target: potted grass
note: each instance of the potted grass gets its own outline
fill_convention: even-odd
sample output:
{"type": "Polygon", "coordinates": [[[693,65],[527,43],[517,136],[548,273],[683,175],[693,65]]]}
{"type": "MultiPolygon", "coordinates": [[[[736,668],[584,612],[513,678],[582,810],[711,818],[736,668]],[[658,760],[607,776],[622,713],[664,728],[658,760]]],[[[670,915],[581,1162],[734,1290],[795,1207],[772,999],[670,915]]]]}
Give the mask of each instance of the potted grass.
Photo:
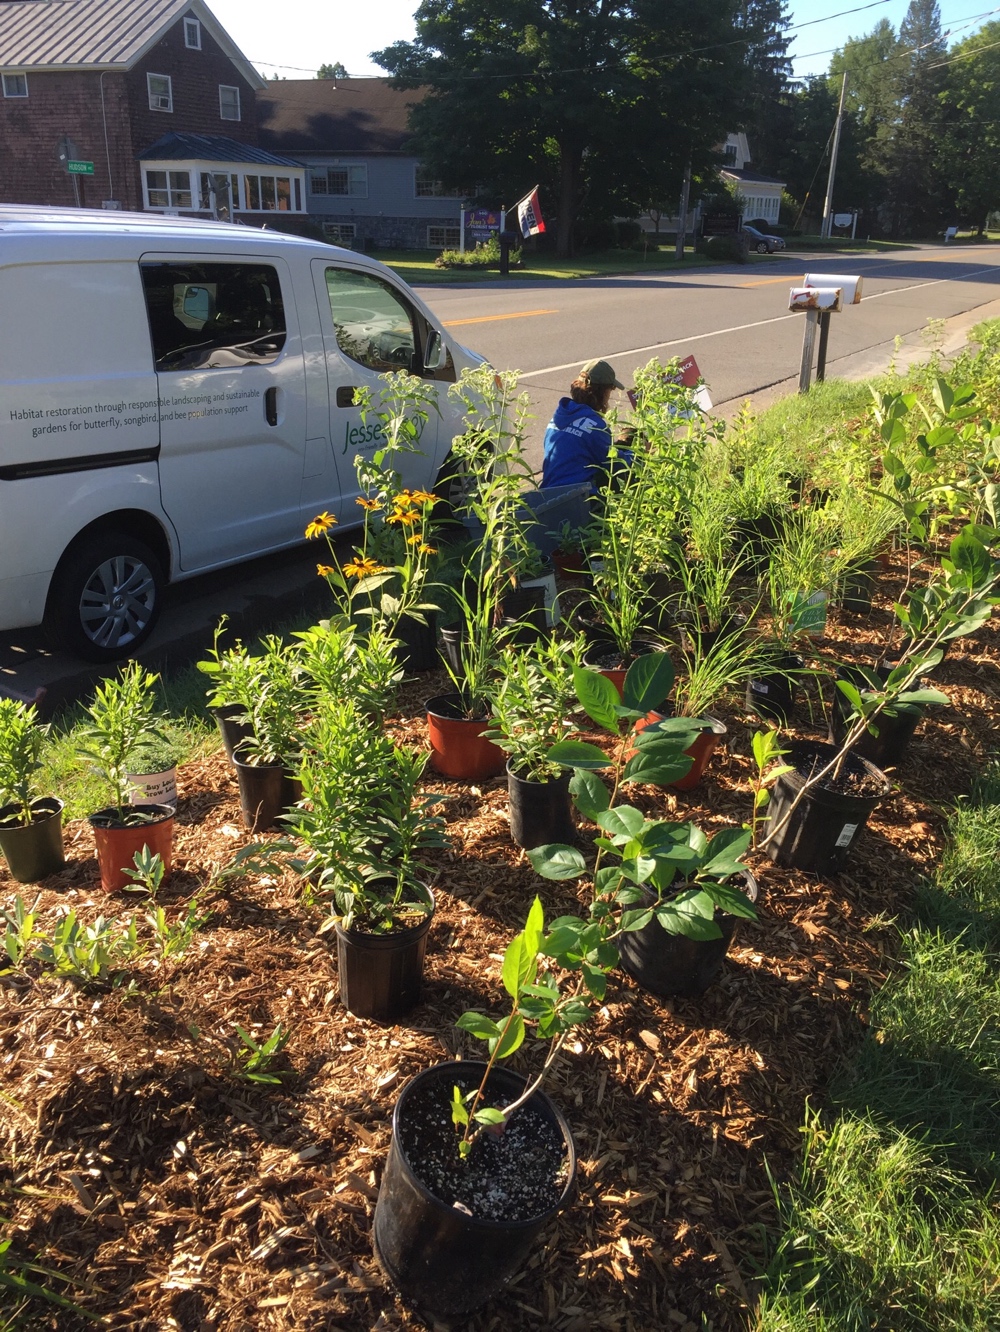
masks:
{"type": "Polygon", "coordinates": [[[541,642],[524,652],[501,654],[498,678],[491,689],[492,725],[485,735],[508,755],[507,770],[512,840],[521,848],[531,848],[547,842],[572,840],[574,833],[569,787],[571,771],[548,758],[548,750],[572,728],[571,716],[577,706],[572,667],[579,665],[584,643],[579,638],[565,642],[541,642]]]}
{"type": "Polygon", "coordinates": [[[569,1035],[605,997],[607,973],[618,957],[597,923],[561,916],[547,933],[541,903],[536,897],[524,926],[506,950],[501,976],[510,1001],[507,1011],[495,1018],[472,1010],[462,1015],[457,1026],[488,1045],[489,1059],[440,1063],[425,1070],[405,1085],[394,1108],[390,1149],[380,1185],[373,1226],[374,1253],[389,1280],[404,1298],[431,1316],[451,1319],[469,1314],[501,1291],[537,1247],[545,1227],[573,1199],[577,1159],[571,1131],[564,1116],[540,1087],[569,1035]],[[532,1027],[545,1053],[540,1071],[527,1078],[500,1065],[519,1048],[532,1027]]]}
{"type": "Polygon", "coordinates": [[[39,725],[34,705],[0,696],[0,846],[11,874],[19,882],[36,882],[58,872],[65,866],[62,831],[62,801],[39,793],[35,778],[42,766],[41,755],[47,728],[39,725]]]}
{"type": "Polygon", "coordinates": [[[275,826],[280,815],[293,805],[300,796],[300,788],[292,772],[300,751],[304,717],[311,700],[300,653],[295,645],[285,645],[274,635],[264,639],[259,690],[248,713],[253,731],[233,751],[233,763],[237,776],[244,824],[251,832],[259,832],[275,826]]]}
{"type": "Polygon", "coordinates": [[[135,854],[147,848],[150,855],[159,855],[167,875],[171,870],[175,806],[154,802],[133,803],[133,788],[129,773],[129,760],[143,742],[163,737],[163,719],[157,714],[154,691],[158,677],[132,660],[116,675],[97,687],[81,729],[77,752],[106,782],[113,802],[88,817],[94,833],[103,891],[118,892],[130,883],[127,871],[133,864],[135,854]]]}

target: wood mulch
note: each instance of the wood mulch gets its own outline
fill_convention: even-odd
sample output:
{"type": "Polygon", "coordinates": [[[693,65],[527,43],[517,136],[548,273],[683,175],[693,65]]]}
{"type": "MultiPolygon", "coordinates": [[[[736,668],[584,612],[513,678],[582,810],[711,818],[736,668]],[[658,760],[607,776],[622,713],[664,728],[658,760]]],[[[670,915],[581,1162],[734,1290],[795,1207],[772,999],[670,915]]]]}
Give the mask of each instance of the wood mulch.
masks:
{"type": "MultiPolygon", "coordinates": [[[[581,908],[582,889],[540,881],[508,837],[506,784],[500,779],[475,787],[428,782],[446,792],[451,848],[435,857],[436,915],[430,933],[423,1004],[397,1028],[358,1020],[339,1005],[335,945],[289,879],[232,879],[209,897],[213,917],[177,963],[141,962],[126,985],[94,994],[34,973],[0,977],[0,1214],[9,1220],[15,1250],[71,1277],[74,1296],[113,1328],[235,1332],[252,1329],[388,1329],[426,1326],[387,1286],[371,1253],[371,1222],[396,1094],[407,1078],[433,1062],[482,1051],[453,1024],[467,1007],[500,1015],[502,952],[538,891],[549,916],[581,908]],[[239,1077],[236,1023],[265,1036],[279,1022],[291,1030],[280,1088],[260,1087],[239,1077]]],[[[775,1219],[767,1168],[780,1180],[796,1171],[804,1109],[821,1098],[833,1065],[864,1029],[867,998],[891,968],[895,934],[889,922],[940,854],[946,811],[1000,741],[1000,660],[997,631],[991,626],[955,647],[934,677],[951,701],[924,720],[893,789],[852,853],[848,871],[830,882],[753,860],[761,885],[758,924],[742,924],[719,982],[699,1000],[658,1001],[622,975],[612,979],[606,1005],[557,1063],[546,1088],[571,1121],[581,1161],[578,1196],[504,1295],[453,1327],[478,1332],[538,1328],[624,1332],[746,1328],[763,1227],[775,1219]]],[[[242,829],[234,775],[221,752],[182,770],[174,874],[160,896],[170,915],[251,837],[242,829]]],[[[646,810],[694,819],[708,831],[747,819],[750,736],[760,725],[735,698],[722,712],[730,733],[700,789],[675,795],[644,787],[637,800],[646,810]]],[[[69,868],[39,889],[38,913],[44,929],[71,906],[86,920],[145,911],[141,900],[102,896],[87,823],[67,827],[69,868]]],[[[898,582],[889,579],[868,618],[835,615],[815,651],[831,660],[863,654],[884,633],[898,582]]],[[[437,673],[405,684],[391,730],[414,744],[427,740],[421,701],[448,687],[437,673]]],[[[31,1327],[88,1327],[73,1314],[33,1306],[31,1327]]],[[[529,1041],[513,1061],[524,1072],[538,1066],[541,1051],[529,1041]]],[[[0,868],[0,900],[9,908],[19,887],[0,868]]],[[[801,704],[802,736],[818,734],[801,704]]]]}

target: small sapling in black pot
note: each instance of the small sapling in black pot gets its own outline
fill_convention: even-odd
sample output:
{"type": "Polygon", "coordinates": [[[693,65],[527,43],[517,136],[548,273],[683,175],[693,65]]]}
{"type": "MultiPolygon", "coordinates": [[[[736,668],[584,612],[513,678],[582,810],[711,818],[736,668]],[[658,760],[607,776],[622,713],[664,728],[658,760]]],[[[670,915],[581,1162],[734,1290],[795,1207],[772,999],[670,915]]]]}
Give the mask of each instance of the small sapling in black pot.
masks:
{"type": "Polygon", "coordinates": [[[41,755],[47,728],[38,725],[34,705],[7,698],[0,698],[0,845],[13,877],[20,882],[35,882],[61,870],[65,865],[61,825],[62,801],[41,795],[36,784],[36,775],[41,767],[41,755]]]}
{"type": "Polygon", "coordinates": [[[394,1111],[392,1141],[374,1216],[374,1249],[382,1268],[403,1297],[428,1313],[446,1317],[468,1314],[502,1289],[533,1251],[546,1224],[573,1198],[576,1152],[568,1124],[540,1087],[572,1029],[589,1018],[592,1006],[605,998],[607,973],[618,957],[599,924],[568,916],[557,919],[546,934],[542,906],[536,897],[523,930],[508,947],[503,964],[503,983],[511,1002],[508,1013],[497,1020],[474,1011],[463,1014],[457,1025],[488,1044],[489,1062],[445,1063],[426,1070],[405,1086],[394,1111]],[[549,1045],[540,1071],[526,1079],[496,1065],[521,1047],[530,1028],[549,1045]]]}

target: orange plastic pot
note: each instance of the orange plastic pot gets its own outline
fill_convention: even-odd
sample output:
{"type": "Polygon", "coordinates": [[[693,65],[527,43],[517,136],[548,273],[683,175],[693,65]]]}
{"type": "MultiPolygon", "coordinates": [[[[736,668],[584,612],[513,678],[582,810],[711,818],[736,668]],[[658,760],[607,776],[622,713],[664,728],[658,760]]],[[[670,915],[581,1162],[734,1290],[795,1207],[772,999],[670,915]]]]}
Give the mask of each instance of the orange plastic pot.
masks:
{"type": "MultiPolygon", "coordinates": [[[[692,766],[685,776],[667,784],[674,789],[687,790],[696,786],[703,778],[712,754],[727,734],[727,729],[723,723],[717,719],[706,715],[700,719],[708,724],[707,729],[701,732],[690,746],[682,752],[692,759],[692,766]]],[[[649,726],[664,720],[672,714],[654,710],[635,723],[633,730],[638,733],[649,726]]],[[[637,751],[633,750],[625,757],[630,757],[637,751]]]]}
{"type": "Polygon", "coordinates": [[[129,813],[145,815],[147,821],[129,826],[121,826],[118,807],[108,807],[88,817],[94,833],[103,891],[110,893],[117,892],[133,882],[123,871],[133,868],[135,855],[147,846],[152,854],[158,854],[163,862],[165,875],[169,875],[172,863],[172,847],[175,811],[174,806],[158,805],[130,805],[125,807],[129,813]]]}
{"type": "Polygon", "coordinates": [[[462,714],[460,695],[449,694],[433,697],[427,701],[428,731],[431,750],[431,763],[439,774],[459,780],[479,781],[498,776],[505,772],[507,757],[503,750],[482,736],[490,724],[489,718],[470,720],[462,714]]]}
{"type": "Polygon", "coordinates": [[[615,643],[609,640],[598,639],[590,643],[583,655],[583,664],[588,668],[602,675],[614,684],[620,696],[623,695],[624,683],[628,668],[634,660],[643,655],[665,650],[661,643],[633,640],[628,660],[623,659],[615,643]],[[615,654],[622,663],[620,667],[602,666],[600,662],[615,654]]]}

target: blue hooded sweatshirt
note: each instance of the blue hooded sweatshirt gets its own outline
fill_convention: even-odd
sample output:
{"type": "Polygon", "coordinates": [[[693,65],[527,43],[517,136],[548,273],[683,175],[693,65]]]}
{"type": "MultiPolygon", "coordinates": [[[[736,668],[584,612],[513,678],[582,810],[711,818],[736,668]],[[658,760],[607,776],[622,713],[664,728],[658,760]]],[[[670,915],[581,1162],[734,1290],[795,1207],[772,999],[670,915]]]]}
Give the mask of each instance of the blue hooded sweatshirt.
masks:
{"type": "Polygon", "coordinates": [[[604,417],[588,406],[563,396],[559,402],[544,437],[542,487],[588,483],[593,493],[604,482],[611,439],[610,427],[604,417]]]}

